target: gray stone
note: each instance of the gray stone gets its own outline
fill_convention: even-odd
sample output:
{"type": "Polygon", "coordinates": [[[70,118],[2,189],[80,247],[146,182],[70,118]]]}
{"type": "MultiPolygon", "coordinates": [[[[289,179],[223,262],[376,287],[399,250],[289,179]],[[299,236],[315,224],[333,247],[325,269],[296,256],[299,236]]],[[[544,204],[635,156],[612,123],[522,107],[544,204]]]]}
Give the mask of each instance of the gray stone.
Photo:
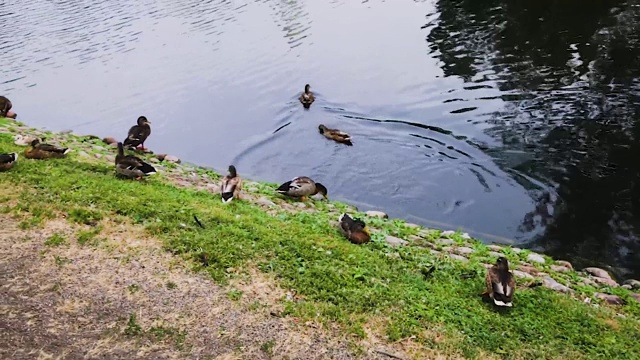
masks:
{"type": "Polygon", "coordinates": [[[169,162],[176,163],[181,163],[181,160],[177,157],[173,155],[168,155],[164,157],[164,160],[169,162]]]}
{"type": "Polygon", "coordinates": [[[418,232],[418,236],[420,236],[424,238],[429,238],[431,234],[432,231],[431,230],[423,229],[418,232]]]}
{"type": "Polygon", "coordinates": [[[544,264],[545,262],[545,261],[544,257],[539,254],[535,253],[530,253],[529,255],[528,253],[527,260],[529,261],[544,264]]]}
{"type": "Polygon", "coordinates": [[[442,245],[450,245],[454,243],[454,241],[450,239],[440,238],[441,239],[437,239],[436,242],[442,245]]]}
{"type": "Polygon", "coordinates": [[[483,263],[483,266],[487,269],[489,269],[493,267],[493,265],[491,264],[483,263]]]}
{"type": "Polygon", "coordinates": [[[623,286],[622,284],[622,288],[629,290],[632,290],[633,288],[632,286],[628,284],[624,284],[623,286]]]}
{"type": "Polygon", "coordinates": [[[597,284],[592,280],[588,278],[580,278],[581,282],[585,284],[585,285],[594,286],[597,284]]]}
{"type": "Polygon", "coordinates": [[[603,300],[609,304],[614,305],[622,305],[624,304],[624,300],[619,297],[620,296],[610,294],[598,293],[594,293],[595,298],[603,300]]]}
{"type": "Polygon", "coordinates": [[[498,258],[504,256],[502,255],[504,254],[500,253],[494,251],[490,251],[489,254],[492,257],[498,258]]]}
{"type": "Polygon", "coordinates": [[[377,211],[371,210],[366,212],[366,215],[370,217],[379,218],[383,219],[388,218],[388,215],[385,213],[381,211],[377,211]]]}
{"type": "Polygon", "coordinates": [[[449,257],[453,259],[465,262],[466,262],[470,261],[465,257],[460,255],[454,254],[448,254],[449,257]]]}
{"type": "Polygon", "coordinates": [[[258,192],[258,189],[255,187],[248,187],[247,190],[248,192],[252,192],[253,193],[258,192]]]}
{"type": "Polygon", "coordinates": [[[461,236],[461,238],[468,240],[472,238],[471,237],[468,233],[463,233],[461,236]]]}
{"type": "Polygon", "coordinates": [[[543,286],[558,292],[567,293],[573,292],[573,290],[566,286],[559,283],[554,279],[549,276],[547,276],[542,279],[543,286]]]}
{"type": "Polygon", "coordinates": [[[623,282],[625,283],[623,284],[631,286],[634,289],[640,289],[640,281],[633,279],[629,279],[623,282]]]}
{"type": "Polygon", "coordinates": [[[455,231],[449,230],[445,231],[442,231],[440,235],[446,237],[447,237],[451,236],[455,234],[455,231]]]}
{"type": "Polygon", "coordinates": [[[503,247],[496,245],[488,245],[487,247],[492,251],[497,252],[501,252],[503,249],[503,247]]]}
{"type": "Polygon", "coordinates": [[[550,266],[551,270],[552,270],[556,272],[568,272],[572,270],[564,266],[558,265],[552,265],[550,266]]]}
{"type": "Polygon", "coordinates": [[[561,260],[557,260],[556,263],[561,266],[563,266],[572,270],[573,270],[573,267],[571,263],[567,261],[561,260]]]}
{"type": "Polygon", "coordinates": [[[453,247],[447,246],[445,247],[444,248],[443,246],[442,251],[449,253],[451,253],[453,249],[453,247]]]}
{"type": "Polygon", "coordinates": [[[517,270],[512,270],[513,275],[516,277],[524,278],[529,279],[533,279],[535,278],[531,275],[525,272],[517,270]]]}
{"type": "Polygon", "coordinates": [[[408,244],[408,241],[401,239],[397,237],[391,236],[390,235],[385,238],[385,242],[392,246],[403,246],[408,244]]]}
{"type": "Polygon", "coordinates": [[[460,255],[468,255],[474,252],[474,249],[467,247],[456,247],[458,248],[454,248],[454,252],[460,255]]]}
{"type": "Polygon", "coordinates": [[[609,273],[603,269],[595,267],[588,267],[583,269],[583,271],[595,277],[613,280],[613,279],[609,273]]]}

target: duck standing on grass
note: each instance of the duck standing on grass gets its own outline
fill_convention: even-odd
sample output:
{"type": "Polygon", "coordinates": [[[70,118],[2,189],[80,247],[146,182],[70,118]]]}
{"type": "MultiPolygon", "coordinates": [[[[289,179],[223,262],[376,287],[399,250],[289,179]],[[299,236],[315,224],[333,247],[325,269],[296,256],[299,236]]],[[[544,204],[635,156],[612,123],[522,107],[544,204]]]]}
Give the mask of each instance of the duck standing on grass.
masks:
{"type": "Polygon", "coordinates": [[[363,220],[353,218],[344,212],[339,218],[339,227],[341,231],[346,237],[349,241],[355,244],[362,244],[366,243],[370,241],[370,235],[366,227],[366,225],[363,220]]]}
{"type": "Polygon", "coordinates": [[[242,186],[242,179],[237,173],[236,166],[230,165],[228,169],[229,174],[222,178],[222,183],[220,189],[223,204],[231,202],[235,198],[239,198],[239,194],[241,190],[242,186]]]}
{"type": "Polygon", "coordinates": [[[11,169],[15,164],[18,158],[18,154],[16,153],[2,153],[4,154],[0,154],[0,171],[5,171],[11,169]]]}
{"type": "Polygon", "coordinates": [[[292,197],[298,197],[304,202],[306,196],[312,196],[321,193],[326,200],[328,191],[326,187],[320,183],[314,182],[311,178],[304,176],[301,177],[297,177],[280,185],[276,190],[276,192],[292,197]]]}
{"type": "Polygon", "coordinates": [[[145,150],[144,145],[145,140],[147,139],[151,132],[150,126],[151,122],[144,116],[140,116],[137,121],[137,125],[132,126],[129,130],[127,138],[124,141],[123,145],[128,148],[132,148],[137,147],[141,148],[141,150],[145,150]]]}
{"type": "Polygon", "coordinates": [[[118,153],[115,159],[116,173],[128,178],[134,178],[140,181],[144,176],[148,176],[156,173],[155,168],[141,159],[133,155],[124,155],[124,146],[120,141],[118,144],[118,153]]]}
{"type": "Polygon", "coordinates": [[[5,117],[15,119],[17,118],[17,114],[11,111],[10,111],[12,107],[12,104],[10,100],[4,96],[0,96],[0,117],[5,117]]]}
{"type": "Polygon", "coordinates": [[[304,90],[304,92],[300,95],[299,100],[303,105],[304,107],[308,109],[311,105],[314,102],[315,98],[314,94],[310,91],[310,85],[306,83],[304,90]]]}
{"type": "Polygon", "coordinates": [[[496,264],[487,270],[485,279],[486,285],[486,291],[482,294],[483,296],[488,294],[495,304],[495,305],[503,307],[512,307],[512,300],[515,289],[515,281],[513,275],[509,270],[507,258],[499,257],[496,262],[496,264]]]}
{"type": "Polygon", "coordinates": [[[323,135],[328,139],[350,146],[352,146],[351,138],[349,134],[336,129],[331,129],[320,123],[319,127],[319,132],[323,135]]]}
{"type": "Polygon", "coordinates": [[[70,151],[70,149],[48,144],[42,143],[40,139],[36,138],[37,139],[32,140],[30,144],[24,152],[26,158],[33,159],[39,159],[60,158],[65,157],[70,151]]]}

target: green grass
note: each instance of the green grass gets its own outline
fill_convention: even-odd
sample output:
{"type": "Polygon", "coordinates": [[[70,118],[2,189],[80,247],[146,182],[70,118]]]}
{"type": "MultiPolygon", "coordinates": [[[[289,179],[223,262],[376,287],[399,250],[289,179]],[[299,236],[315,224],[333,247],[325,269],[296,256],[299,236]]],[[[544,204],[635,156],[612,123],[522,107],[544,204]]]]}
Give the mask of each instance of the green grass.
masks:
{"type": "MultiPolygon", "coordinates": [[[[227,268],[244,269],[254,266],[276,278],[283,288],[295,289],[306,301],[286,302],[285,315],[340,323],[344,332],[355,338],[366,337],[363,327],[371,320],[381,321],[390,342],[413,336],[424,346],[472,358],[488,353],[504,359],[573,358],[615,359],[640,358],[640,306],[622,290],[615,290],[630,303],[621,308],[587,306],[578,300],[540,287],[517,290],[513,308],[506,312],[496,310],[481,300],[484,283],[482,262],[491,261],[485,245],[473,244],[476,251],[468,264],[433,255],[425,248],[414,246],[391,248],[383,240],[386,234],[403,237],[417,233],[420,229],[408,228],[400,221],[366,219],[371,225],[381,230],[368,245],[356,246],[343,239],[328,223],[338,217],[330,208],[345,209],[343,204],[317,203],[317,214],[279,212],[275,218],[249,202],[236,201],[224,206],[218,197],[208,193],[173,187],[161,175],[142,182],[115,179],[113,167],[96,161],[84,162],[72,153],[66,159],[42,161],[21,158],[15,168],[0,175],[0,186],[14,188],[18,193],[18,204],[7,211],[24,219],[25,227],[39,226],[46,219],[62,214],[71,222],[93,226],[102,220],[123,216],[163,241],[167,251],[192,258],[197,269],[207,272],[223,286],[235,275],[227,272],[227,268]],[[195,214],[207,228],[199,228],[192,219],[195,214]],[[427,277],[421,270],[436,267],[427,277]]],[[[0,134],[0,151],[22,151],[8,134],[0,134]]],[[[127,335],[138,335],[142,330],[132,315],[125,331],[127,335]]],[[[87,230],[77,238],[81,244],[92,240],[101,230],[87,230]]],[[[257,184],[258,193],[271,196],[273,184],[257,184]]],[[[508,257],[513,263],[527,255],[506,251],[508,257]]],[[[236,301],[242,293],[232,289],[227,295],[236,301]]],[[[466,242],[457,235],[453,239],[461,245],[466,242]]],[[[429,233],[429,239],[438,238],[438,231],[429,233]]],[[[579,291],[592,292],[594,288],[586,287],[579,291]]],[[[52,246],[61,240],[49,238],[52,246]]],[[[265,344],[265,352],[272,348],[265,344]]]]}

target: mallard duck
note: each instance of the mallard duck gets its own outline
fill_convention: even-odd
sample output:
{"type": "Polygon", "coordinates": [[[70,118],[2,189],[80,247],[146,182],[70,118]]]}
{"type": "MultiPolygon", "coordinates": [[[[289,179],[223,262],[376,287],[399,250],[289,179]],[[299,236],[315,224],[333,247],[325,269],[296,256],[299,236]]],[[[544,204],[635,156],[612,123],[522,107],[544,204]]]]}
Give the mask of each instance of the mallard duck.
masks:
{"type": "Polygon", "coordinates": [[[317,183],[308,177],[303,176],[301,177],[297,177],[280,185],[276,190],[276,192],[293,197],[300,197],[304,201],[306,196],[312,196],[321,193],[326,200],[328,191],[326,187],[320,183],[317,183]]]}
{"type": "Polygon", "coordinates": [[[489,295],[490,297],[497,306],[508,307],[512,307],[512,300],[515,289],[515,282],[514,277],[509,270],[507,258],[503,257],[499,257],[496,262],[496,264],[487,270],[485,279],[486,285],[486,290],[482,295],[489,295]]]}
{"type": "Polygon", "coordinates": [[[37,138],[32,140],[30,144],[24,152],[26,158],[33,159],[63,158],[71,150],[68,148],[64,148],[53,145],[43,143],[37,138]]]}
{"type": "Polygon", "coordinates": [[[305,108],[309,108],[312,103],[314,102],[315,98],[313,94],[310,90],[310,85],[306,83],[304,90],[304,92],[300,95],[299,100],[303,105],[305,108]]]}
{"type": "Polygon", "coordinates": [[[327,138],[331,140],[351,146],[353,145],[351,141],[350,135],[346,133],[336,129],[331,129],[320,123],[319,127],[319,132],[327,138]]]}
{"type": "Polygon", "coordinates": [[[12,107],[12,104],[10,100],[4,96],[0,96],[0,117],[4,117],[16,119],[17,118],[17,114],[11,111],[10,111],[12,107]]]}
{"type": "Polygon", "coordinates": [[[222,178],[222,183],[220,189],[222,200],[223,203],[227,203],[232,201],[234,197],[239,199],[239,194],[241,190],[242,186],[242,179],[237,173],[235,166],[231,165],[228,169],[229,174],[222,178]]]}
{"type": "Polygon", "coordinates": [[[128,178],[142,179],[144,176],[148,176],[156,173],[156,169],[152,166],[141,159],[133,155],[124,155],[124,147],[122,143],[118,141],[118,152],[115,159],[116,173],[128,178]]]}
{"type": "Polygon", "coordinates": [[[0,154],[0,171],[5,171],[11,169],[15,164],[18,158],[18,154],[16,153],[3,153],[5,154],[0,154]]]}
{"type": "Polygon", "coordinates": [[[366,225],[362,220],[353,218],[344,212],[339,218],[339,227],[341,231],[352,243],[357,244],[362,244],[366,243],[370,241],[370,235],[366,227],[366,225]]]}
{"type": "Polygon", "coordinates": [[[123,145],[128,148],[139,147],[143,150],[145,150],[144,145],[145,140],[147,139],[151,132],[150,126],[151,122],[144,116],[140,116],[137,121],[137,125],[132,126],[129,130],[127,138],[124,141],[123,145]]]}

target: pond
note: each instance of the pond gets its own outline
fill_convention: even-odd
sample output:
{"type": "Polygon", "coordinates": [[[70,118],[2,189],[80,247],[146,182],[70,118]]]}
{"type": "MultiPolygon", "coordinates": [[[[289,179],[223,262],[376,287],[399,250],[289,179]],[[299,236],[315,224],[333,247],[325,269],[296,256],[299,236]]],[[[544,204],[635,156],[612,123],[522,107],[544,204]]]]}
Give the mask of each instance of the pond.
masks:
{"type": "Polygon", "coordinates": [[[297,175],[308,175],[329,187],[329,198],[349,202],[363,209],[383,209],[391,216],[433,227],[464,230],[485,241],[528,247],[583,265],[609,266],[620,277],[640,276],[640,186],[639,96],[640,84],[640,9],[638,1],[555,1],[519,2],[494,0],[294,1],[15,1],[3,4],[0,13],[2,64],[0,71],[0,93],[10,97],[21,119],[33,126],[122,138],[140,114],[151,119],[153,132],[146,145],[157,152],[168,152],[194,163],[223,170],[232,163],[248,178],[281,183],[297,175]],[[318,133],[319,123],[351,133],[354,145],[350,147],[330,142],[318,133]],[[296,99],[308,82],[318,98],[308,111],[296,99]]]}

